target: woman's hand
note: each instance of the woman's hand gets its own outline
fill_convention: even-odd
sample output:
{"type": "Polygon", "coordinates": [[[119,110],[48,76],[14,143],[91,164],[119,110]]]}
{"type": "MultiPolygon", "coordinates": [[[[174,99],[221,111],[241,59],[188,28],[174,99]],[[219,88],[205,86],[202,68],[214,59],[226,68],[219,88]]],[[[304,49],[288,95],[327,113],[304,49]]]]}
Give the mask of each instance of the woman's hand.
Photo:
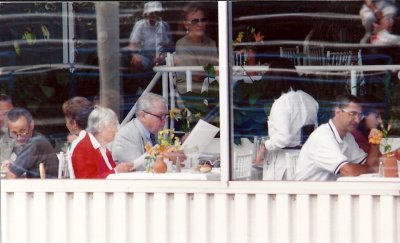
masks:
{"type": "Polygon", "coordinates": [[[129,162],[124,162],[117,164],[117,166],[115,168],[116,171],[120,173],[125,172],[130,172],[134,170],[134,164],[129,162]]]}

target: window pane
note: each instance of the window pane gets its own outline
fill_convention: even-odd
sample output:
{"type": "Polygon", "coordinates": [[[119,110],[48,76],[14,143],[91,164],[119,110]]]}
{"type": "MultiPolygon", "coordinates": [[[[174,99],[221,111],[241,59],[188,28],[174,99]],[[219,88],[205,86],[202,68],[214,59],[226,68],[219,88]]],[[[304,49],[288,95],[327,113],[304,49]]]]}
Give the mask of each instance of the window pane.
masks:
{"type": "MultiPolygon", "coordinates": [[[[218,66],[218,17],[217,2],[208,2],[206,6],[199,2],[177,1],[162,1],[88,2],[41,3],[33,2],[0,3],[0,92],[8,95],[16,106],[27,108],[33,115],[37,131],[51,138],[56,151],[59,152],[67,149],[67,136],[74,124],[74,117],[65,117],[62,108],[63,103],[72,97],[81,96],[94,103],[111,108],[123,124],[130,123],[133,114],[132,108],[144,91],[156,93],[167,98],[168,111],[160,111],[151,106],[144,110],[147,118],[162,125],[156,129],[145,126],[148,132],[157,134],[159,128],[173,128],[180,138],[192,130],[200,118],[219,129],[219,87],[214,66],[218,66]]],[[[195,175],[193,179],[206,179],[219,180],[219,136],[217,131],[208,138],[206,133],[199,132],[205,139],[197,138],[194,142],[204,142],[188,148],[186,167],[181,168],[195,175]],[[203,163],[211,163],[213,173],[201,174],[196,171],[199,159],[203,163]]],[[[124,155],[114,155],[114,160],[122,162],[131,161],[137,154],[127,147],[122,149],[124,155]]],[[[144,171],[145,164],[138,164],[135,170],[144,171]]],[[[202,170],[210,169],[206,165],[202,170]]],[[[171,162],[169,169],[174,167],[171,162]]]]}
{"type": "Polygon", "coordinates": [[[233,65],[232,84],[234,131],[234,146],[236,154],[246,153],[251,150],[253,154],[253,162],[257,159],[258,164],[252,164],[252,175],[247,174],[240,178],[241,173],[250,171],[234,163],[232,169],[233,179],[270,180],[293,179],[296,172],[296,160],[301,147],[307,137],[301,134],[307,134],[314,129],[304,126],[316,123],[320,125],[328,122],[331,117],[335,99],[338,95],[353,94],[365,103],[364,112],[373,110],[381,114],[384,126],[391,122],[390,136],[398,137],[400,133],[399,115],[400,111],[399,88],[400,40],[400,23],[394,14],[387,25],[392,27],[387,33],[376,28],[369,35],[368,28],[363,26],[359,10],[366,7],[359,1],[261,1],[257,2],[235,1],[232,4],[233,47],[232,60],[233,65]],[[300,89],[312,97],[304,104],[289,98],[289,87],[295,90],[300,89]],[[264,160],[255,156],[259,148],[258,143],[264,144],[263,149],[267,149],[264,160]],[[289,63],[282,62],[281,58],[288,59],[295,67],[296,73],[289,63]],[[395,65],[380,68],[376,65],[395,65]],[[319,110],[315,106],[315,101],[319,104],[319,110]]]}

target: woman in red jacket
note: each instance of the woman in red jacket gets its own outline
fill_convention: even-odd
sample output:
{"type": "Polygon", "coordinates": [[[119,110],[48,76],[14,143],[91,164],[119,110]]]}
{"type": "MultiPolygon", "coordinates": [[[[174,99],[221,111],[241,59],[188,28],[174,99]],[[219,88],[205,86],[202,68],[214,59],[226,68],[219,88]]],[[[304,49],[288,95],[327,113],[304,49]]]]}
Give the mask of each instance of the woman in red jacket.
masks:
{"type": "Polygon", "coordinates": [[[86,135],[78,138],[79,140],[72,152],[72,163],[76,178],[105,178],[110,174],[122,172],[128,172],[133,170],[133,163],[124,163],[116,164],[113,159],[110,152],[106,147],[107,144],[113,141],[119,125],[117,117],[113,110],[103,107],[96,107],[89,115],[86,131],[87,131],[86,135]]]}

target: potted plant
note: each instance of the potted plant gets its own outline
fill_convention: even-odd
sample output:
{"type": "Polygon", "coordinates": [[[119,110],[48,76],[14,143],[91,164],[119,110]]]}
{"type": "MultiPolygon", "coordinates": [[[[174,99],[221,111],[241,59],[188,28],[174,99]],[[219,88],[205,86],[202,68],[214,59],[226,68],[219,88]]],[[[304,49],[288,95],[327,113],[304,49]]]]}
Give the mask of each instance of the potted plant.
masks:
{"type": "Polygon", "coordinates": [[[146,172],[163,173],[167,172],[167,165],[164,161],[165,158],[168,158],[168,153],[173,152],[180,150],[181,145],[178,137],[174,136],[174,131],[171,129],[166,129],[158,132],[157,145],[152,146],[148,141],[145,146],[146,153],[149,154],[145,157],[146,161],[146,172]]]}
{"type": "Polygon", "coordinates": [[[381,123],[382,141],[381,146],[383,146],[383,149],[384,153],[381,158],[382,160],[381,159],[383,166],[383,176],[386,177],[398,177],[398,169],[397,160],[395,156],[395,151],[390,151],[392,150],[392,146],[389,142],[389,133],[391,128],[391,124],[390,124],[386,127],[382,124],[381,123]]]}

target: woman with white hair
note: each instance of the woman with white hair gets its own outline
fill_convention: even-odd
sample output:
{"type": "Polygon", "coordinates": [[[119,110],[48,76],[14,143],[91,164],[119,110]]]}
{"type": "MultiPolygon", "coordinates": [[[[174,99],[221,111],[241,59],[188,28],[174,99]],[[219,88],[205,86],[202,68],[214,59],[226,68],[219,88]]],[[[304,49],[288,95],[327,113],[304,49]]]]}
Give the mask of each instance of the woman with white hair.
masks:
{"type": "Polygon", "coordinates": [[[114,161],[109,150],[105,146],[113,141],[119,125],[117,116],[113,110],[103,107],[96,107],[89,115],[87,127],[86,129],[87,133],[77,144],[72,153],[71,159],[76,179],[83,178],[105,178],[110,174],[124,172],[128,172],[133,170],[133,163],[121,163],[117,165],[114,161]]]}

